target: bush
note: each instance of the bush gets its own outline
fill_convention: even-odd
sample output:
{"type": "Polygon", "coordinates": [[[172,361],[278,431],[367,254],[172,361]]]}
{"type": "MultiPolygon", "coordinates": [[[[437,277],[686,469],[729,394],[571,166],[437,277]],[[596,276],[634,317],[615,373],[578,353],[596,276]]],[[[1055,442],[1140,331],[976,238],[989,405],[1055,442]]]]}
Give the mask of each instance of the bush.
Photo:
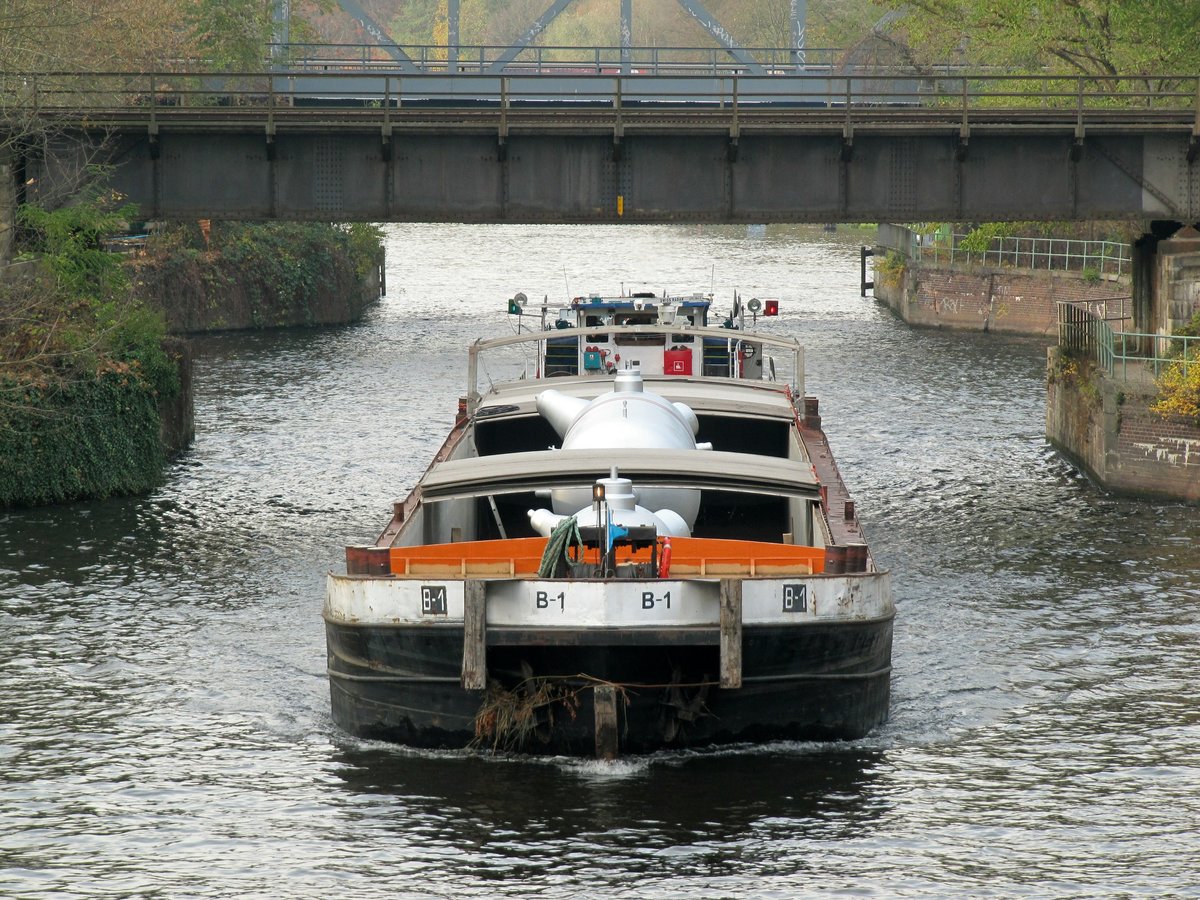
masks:
{"type": "Polygon", "coordinates": [[[907,270],[907,259],[897,251],[890,250],[886,256],[876,262],[875,267],[876,276],[882,285],[890,287],[895,287],[899,285],[907,270]]]}
{"type": "Polygon", "coordinates": [[[1164,417],[1178,416],[1200,425],[1200,350],[1193,350],[1187,355],[1169,364],[1157,380],[1159,392],[1156,400],[1150,407],[1152,411],[1164,417]]]}
{"type": "Polygon", "coordinates": [[[383,242],[384,234],[380,227],[367,223],[350,223],[343,228],[348,240],[348,250],[357,276],[361,279],[368,276],[384,262],[383,242]]]}
{"type": "Polygon", "coordinates": [[[974,229],[960,241],[959,248],[975,253],[986,253],[990,248],[994,238],[1010,236],[1015,228],[1011,223],[985,223],[974,229]]]}

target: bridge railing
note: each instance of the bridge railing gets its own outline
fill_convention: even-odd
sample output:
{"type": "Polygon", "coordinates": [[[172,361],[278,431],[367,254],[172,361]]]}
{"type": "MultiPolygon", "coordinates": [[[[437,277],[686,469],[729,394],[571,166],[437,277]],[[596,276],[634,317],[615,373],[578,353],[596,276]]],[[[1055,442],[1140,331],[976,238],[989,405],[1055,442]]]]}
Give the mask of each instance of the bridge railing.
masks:
{"type": "Polygon", "coordinates": [[[1189,367],[1200,365],[1200,337],[1144,333],[1112,329],[1111,321],[1128,321],[1127,309],[1117,320],[1097,306],[1105,301],[1058,301],[1058,345],[1068,351],[1092,360],[1110,376],[1128,377],[1131,364],[1139,370],[1149,369],[1157,379],[1167,365],[1180,365],[1185,378],[1189,367]]]}
{"type": "Polygon", "coordinates": [[[139,108],[265,107],[358,108],[367,119],[372,109],[397,108],[414,104],[503,108],[545,103],[617,113],[638,105],[679,104],[700,111],[717,108],[735,116],[791,105],[799,114],[839,111],[848,127],[919,113],[956,124],[965,143],[974,124],[1038,122],[1041,114],[1053,112],[1055,121],[1074,118],[1079,140],[1091,122],[1142,124],[1149,120],[1188,130],[1200,142],[1200,76],[1109,78],[975,74],[915,74],[891,69],[856,68],[851,70],[757,75],[717,68],[704,75],[664,72],[654,75],[559,71],[553,76],[535,71],[494,74],[401,73],[385,68],[315,72],[306,69],[229,73],[185,69],[146,73],[96,72],[0,73],[0,107],[22,107],[48,113],[135,110],[139,108]]]}

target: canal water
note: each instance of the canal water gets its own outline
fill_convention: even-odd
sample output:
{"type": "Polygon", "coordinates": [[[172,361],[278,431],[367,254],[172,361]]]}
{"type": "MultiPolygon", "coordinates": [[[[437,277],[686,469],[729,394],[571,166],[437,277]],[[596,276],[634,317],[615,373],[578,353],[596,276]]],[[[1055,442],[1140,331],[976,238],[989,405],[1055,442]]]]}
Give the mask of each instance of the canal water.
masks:
{"type": "Polygon", "coordinates": [[[858,292],[858,233],[772,228],[762,237],[738,229],[404,225],[389,228],[389,296],[361,324],[336,329],[204,338],[196,350],[197,441],[152,496],[0,514],[0,895],[24,897],[788,897],[819,894],[980,897],[1197,896],[1200,891],[1200,510],[1170,503],[1113,499],[1052,454],[1043,437],[1044,349],[1040,341],[911,329],[858,292]],[[893,572],[897,604],[891,721],[863,741],[829,745],[784,743],[701,753],[667,753],[615,763],[423,753],[348,738],[331,723],[320,612],[325,571],[342,566],[342,546],[372,539],[448,430],[465,383],[466,342],[512,329],[504,302],[518,289],[535,298],[628,288],[650,277],[653,287],[780,297],[783,314],[768,327],[806,342],[808,380],[879,561],[893,572]]]}

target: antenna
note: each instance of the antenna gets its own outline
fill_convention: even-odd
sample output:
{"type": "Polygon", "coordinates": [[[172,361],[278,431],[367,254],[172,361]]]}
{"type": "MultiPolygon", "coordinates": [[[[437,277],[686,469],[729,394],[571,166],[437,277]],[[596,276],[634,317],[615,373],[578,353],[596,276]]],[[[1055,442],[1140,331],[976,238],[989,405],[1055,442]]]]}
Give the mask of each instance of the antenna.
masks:
{"type": "Polygon", "coordinates": [[[566,297],[569,302],[572,296],[570,291],[569,284],[566,267],[564,265],[563,270],[564,278],[564,282],[566,290],[566,297]]]}
{"type": "Polygon", "coordinates": [[[710,294],[715,293],[715,262],[712,265],[710,276],[710,294]]]}

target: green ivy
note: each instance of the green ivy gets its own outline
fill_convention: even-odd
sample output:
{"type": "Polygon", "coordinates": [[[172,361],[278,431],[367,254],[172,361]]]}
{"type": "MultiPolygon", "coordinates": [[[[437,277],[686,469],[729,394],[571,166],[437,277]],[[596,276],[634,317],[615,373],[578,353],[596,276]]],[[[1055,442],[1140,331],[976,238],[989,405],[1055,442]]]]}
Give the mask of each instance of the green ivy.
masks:
{"type": "Polygon", "coordinates": [[[49,503],[146,491],[159,481],[165,453],[161,445],[159,401],[175,397],[180,389],[177,365],[162,348],[166,328],[162,316],[136,300],[121,257],[103,250],[103,239],[122,230],[136,209],[95,185],[66,207],[54,210],[22,205],[17,216],[24,229],[22,250],[42,259],[43,271],[35,280],[0,283],[0,507],[49,503]]]}
{"type": "Polygon", "coordinates": [[[128,365],[117,364],[96,376],[41,386],[20,383],[11,379],[0,380],[0,507],[35,505],[142,492],[160,483],[164,454],[160,439],[160,416],[154,390],[128,365]]]}

